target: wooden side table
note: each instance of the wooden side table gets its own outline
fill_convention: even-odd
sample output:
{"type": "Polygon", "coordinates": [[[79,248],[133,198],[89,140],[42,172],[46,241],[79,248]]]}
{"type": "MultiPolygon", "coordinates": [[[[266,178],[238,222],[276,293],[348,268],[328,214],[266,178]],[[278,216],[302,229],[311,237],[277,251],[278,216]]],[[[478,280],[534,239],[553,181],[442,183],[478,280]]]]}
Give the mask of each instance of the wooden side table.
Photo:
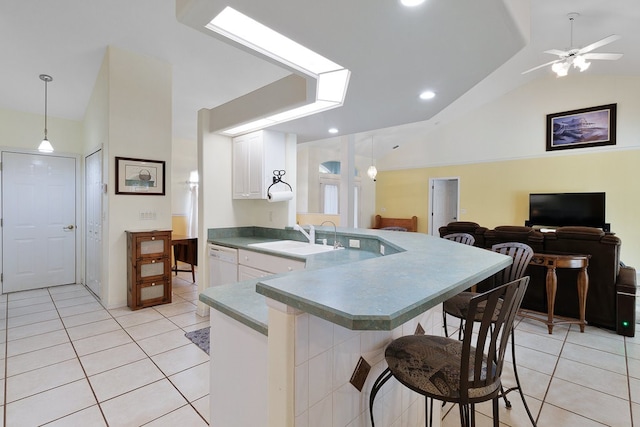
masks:
{"type": "Polygon", "coordinates": [[[176,275],[179,271],[186,272],[190,271],[192,275],[192,280],[195,284],[195,266],[197,266],[197,237],[184,236],[180,235],[172,234],[171,238],[171,242],[173,249],[175,264],[172,268],[176,275]],[[178,261],[186,263],[190,265],[190,270],[178,269],[178,261]]]}
{"type": "Polygon", "coordinates": [[[521,310],[521,316],[541,321],[547,325],[549,334],[552,334],[554,325],[567,323],[580,324],[580,331],[584,333],[585,323],[586,325],[585,316],[588,286],[588,275],[587,270],[590,256],[578,254],[567,254],[535,253],[530,262],[530,265],[543,266],[547,268],[546,277],[546,288],[548,309],[547,312],[547,319],[545,320],[535,316],[532,311],[525,309],[521,310]],[[556,269],[558,268],[579,269],[577,280],[577,284],[579,311],[579,319],[572,319],[564,317],[554,317],[555,300],[557,288],[557,280],[556,269]]]}

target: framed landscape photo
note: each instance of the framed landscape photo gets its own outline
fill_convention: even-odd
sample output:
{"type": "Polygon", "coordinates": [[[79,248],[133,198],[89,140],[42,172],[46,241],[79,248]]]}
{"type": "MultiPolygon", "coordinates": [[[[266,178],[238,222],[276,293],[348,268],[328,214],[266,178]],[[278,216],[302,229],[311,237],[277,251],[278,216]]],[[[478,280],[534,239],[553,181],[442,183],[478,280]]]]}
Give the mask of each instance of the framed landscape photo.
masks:
{"type": "Polygon", "coordinates": [[[116,157],[116,163],[115,167],[116,177],[116,181],[115,194],[121,194],[152,195],[165,195],[165,161],[161,161],[116,157]]]}
{"type": "Polygon", "coordinates": [[[612,145],[616,144],[616,103],[594,107],[551,114],[547,115],[547,128],[546,151],[599,146],[612,145]]]}

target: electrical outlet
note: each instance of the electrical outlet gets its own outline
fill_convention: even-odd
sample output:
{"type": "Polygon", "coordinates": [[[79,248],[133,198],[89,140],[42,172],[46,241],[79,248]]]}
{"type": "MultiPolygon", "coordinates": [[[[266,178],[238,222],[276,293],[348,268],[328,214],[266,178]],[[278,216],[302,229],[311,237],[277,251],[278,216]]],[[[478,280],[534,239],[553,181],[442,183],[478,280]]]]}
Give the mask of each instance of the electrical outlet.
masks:
{"type": "Polygon", "coordinates": [[[370,364],[361,356],[351,377],[350,382],[357,390],[361,392],[366,381],[368,375],[371,369],[370,364]]]}
{"type": "Polygon", "coordinates": [[[352,248],[360,248],[360,240],[354,239],[349,239],[349,247],[352,248]]]}
{"type": "Polygon", "coordinates": [[[380,244],[380,253],[381,255],[385,255],[385,249],[384,245],[380,244]]]}

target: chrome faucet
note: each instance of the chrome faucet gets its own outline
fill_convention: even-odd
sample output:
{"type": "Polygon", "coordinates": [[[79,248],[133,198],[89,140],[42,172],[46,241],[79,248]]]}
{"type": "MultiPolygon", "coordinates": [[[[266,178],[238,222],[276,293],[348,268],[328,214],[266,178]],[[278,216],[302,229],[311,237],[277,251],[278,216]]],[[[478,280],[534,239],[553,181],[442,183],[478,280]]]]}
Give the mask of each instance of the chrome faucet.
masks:
{"type": "Polygon", "coordinates": [[[308,240],[310,244],[314,244],[315,242],[315,229],[313,225],[309,225],[309,233],[306,232],[300,225],[296,224],[293,227],[293,229],[301,232],[308,240]]]}
{"type": "Polygon", "coordinates": [[[341,245],[337,240],[337,228],[334,222],[329,220],[325,220],[320,224],[321,226],[325,224],[325,223],[329,223],[333,225],[334,229],[334,237],[333,248],[336,249],[337,249],[342,246],[341,245]]]}

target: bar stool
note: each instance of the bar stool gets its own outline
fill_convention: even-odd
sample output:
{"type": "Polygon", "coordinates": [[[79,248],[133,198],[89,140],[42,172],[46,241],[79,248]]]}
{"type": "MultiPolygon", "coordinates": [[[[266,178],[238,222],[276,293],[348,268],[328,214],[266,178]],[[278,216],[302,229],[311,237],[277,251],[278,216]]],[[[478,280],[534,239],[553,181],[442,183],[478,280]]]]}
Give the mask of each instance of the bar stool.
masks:
{"type": "MultiPolygon", "coordinates": [[[[529,278],[525,277],[472,297],[469,303],[462,341],[446,337],[427,335],[404,336],[391,342],[385,350],[385,356],[388,366],[376,380],[372,388],[369,405],[372,427],[375,427],[373,412],[373,406],[376,395],[384,384],[393,377],[406,387],[424,396],[427,403],[429,398],[458,404],[462,427],[475,426],[475,404],[489,400],[493,401],[494,427],[499,427],[498,399],[501,393],[501,375],[508,338],[513,328],[514,321],[528,284],[529,278]],[[479,326],[474,333],[474,324],[479,326]]],[[[428,409],[425,403],[425,425],[429,419],[432,423],[433,410],[430,418],[427,417],[428,409]]]]}
{"type": "MultiPolygon", "coordinates": [[[[513,257],[513,263],[494,276],[498,284],[512,281],[523,277],[527,267],[532,258],[534,253],[532,248],[525,244],[517,242],[509,242],[493,245],[490,250],[513,257]]],[[[461,293],[447,300],[443,304],[443,312],[445,336],[448,336],[446,316],[449,315],[460,319],[459,339],[461,339],[461,334],[463,323],[467,317],[468,308],[470,301],[476,294],[473,292],[461,292],[461,293]]],[[[517,370],[515,350],[515,335],[512,330],[511,339],[512,361],[516,386],[503,391],[502,394],[507,408],[512,408],[511,402],[507,399],[507,394],[512,391],[518,390],[524,406],[532,425],[535,427],[536,423],[526,402],[521,386],[517,370]]]]}

